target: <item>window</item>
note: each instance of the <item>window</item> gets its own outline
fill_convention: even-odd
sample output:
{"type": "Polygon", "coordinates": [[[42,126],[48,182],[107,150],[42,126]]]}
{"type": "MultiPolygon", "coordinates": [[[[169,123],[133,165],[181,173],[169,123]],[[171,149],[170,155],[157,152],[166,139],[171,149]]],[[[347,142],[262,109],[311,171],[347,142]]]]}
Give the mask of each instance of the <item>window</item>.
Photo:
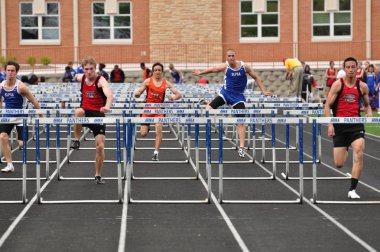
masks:
{"type": "Polygon", "coordinates": [[[93,22],[93,41],[122,41],[131,40],[131,2],[118,2],[117,14],[113,15],[109,15],[106,13],[105,6],[105,2],[94,2],[92,6],[93,22]]]}
{"type": "Polygon", "coordinates": [[[253,9],[253,5],[255,0],[240,0],[240,36],[242,40],[249,39],[257,39],[268,38],[272,39],[274,38],[278,39],[279,35],[279,0],[266,0],[266,11],[262,13],[255,13],[253,9]]]}
{"type": "Polygon", "coordinates": [[[351,0],[339,0],[338,5],[338,10],[330,12],[325,12],[325,0],[313,0],[312,11],[312,20],[313,38],[351,38],[352,33],[351,29],[352,23],[352,4],[351,0]]]}
{"type": "Polygon", "coordinates": [[[46,13],[43,15],[33,15],[33,2],[25,2],[20,4],[20,21],[21,41],[30,41],[47,42],[52,41],[59,42],[60,38],[59,7],[59,3],[56,2],[46,3],[46,13]]]}

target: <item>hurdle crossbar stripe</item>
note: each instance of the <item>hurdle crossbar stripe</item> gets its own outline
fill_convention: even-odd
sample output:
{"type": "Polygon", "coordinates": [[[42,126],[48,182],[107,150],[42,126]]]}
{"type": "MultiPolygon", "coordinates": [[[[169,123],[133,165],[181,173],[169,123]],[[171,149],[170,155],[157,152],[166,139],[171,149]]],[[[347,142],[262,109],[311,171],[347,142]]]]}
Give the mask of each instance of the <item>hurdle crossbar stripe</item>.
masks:
{"type": "Polygon", "coordinates": [[[324,115],[325,111],[322,109],[314,109],[310,110],[284,110],[283,113],[285,115],[292,115],[290,116],[299,115],[324,115]]]}
{"type": "Polygon", "coordinates": [[[380,118],[378,117],[317,117],[315,118],[309,118],[309,123],[313,123],[313,119],[314,121],[315,119],[316,123],[325,123],[344,124],[354,124],[369,123],[373,123],[375,124],[380,123],[380,118]]]}

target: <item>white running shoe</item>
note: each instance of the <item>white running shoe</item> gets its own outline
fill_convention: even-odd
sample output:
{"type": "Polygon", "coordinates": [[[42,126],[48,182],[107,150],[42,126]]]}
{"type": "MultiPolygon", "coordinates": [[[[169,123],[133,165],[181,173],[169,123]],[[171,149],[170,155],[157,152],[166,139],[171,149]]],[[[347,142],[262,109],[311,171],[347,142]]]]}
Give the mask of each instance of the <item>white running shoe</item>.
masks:
{"type": "Polygon", "coordinates": [[[243,147],[239,147],[238,149],[238,153],[241,158],[244,158],[245,156],[244,148],[243,147]]]}
{"type": "Polygon", "coordinates": [[[1,169],[1,172],[14,172],[14,167],[15,166],[11,165],[8,164],[5,168],[1,169]]]}
{"type": "Polygon", "coordinates": [[[348,192],[348,198],[351,199],[360,199],[360,197],[356,192],[356,190],[352,190],[348,192]]]}

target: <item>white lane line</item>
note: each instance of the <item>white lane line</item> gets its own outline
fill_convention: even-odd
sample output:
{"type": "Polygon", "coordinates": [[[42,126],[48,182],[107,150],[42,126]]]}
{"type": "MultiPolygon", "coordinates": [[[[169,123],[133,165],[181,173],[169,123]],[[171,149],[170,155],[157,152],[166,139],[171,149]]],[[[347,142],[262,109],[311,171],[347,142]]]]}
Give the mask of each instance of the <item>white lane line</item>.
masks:
{"type": "MultiPolygon", "coordinates": [[[[372,247],[358,236],[352,232],[346,227],[342,224],[336,220],[330,215],[326,212],[314,204],[309,200],[307,198],[303,197],[303,201],[305,202],[316,210],[324,216],[326,217],[326,219],[330,221],[345,233],[355,241],[369,251],[374,252],[378,251],[372,247]]],[[[283,180],[276,177],[277,182],[278,181],[286,187],[291,191],[297,195],[299,195],[299,194],[294,188],[289,185],[284,181],[283,180]]],[[[272,174],[268,169],[259,162],[256,162],[257,166],[258,165],[265,171],[269,174],[272,174]]],[[[250,156],[249,153],[248,156],[250,156]]]]}
{"type": "Polygon", "coordinates": [[[129,203],[127,199],[128,191],[127,180],[125,180],[124,187],[124,193],[123,204],[121,221],[120,232],[118,248],[118,252],[125,252],[125,248],[127,231],[127,225],[128,209],[128,205],[129,203]]]}
{"type": "MultiPolygon", "coordinates": [[[[14,220],[2,236],[1,235],[0,242],[0,250],[4,243],[19,223],[24,217],[33,204],[36,202],[37,198],[37,194],[34,195],[34,196],[20,213],[14,220]]],[[[45,181],[45,182],[41,187],[40,192],[42,193],[47,186],[53,179],[57,174],[58,170],[57,168],[52,174],[50,180],[45,181]]],[[[62,167],[66,161],[67,160],[67,156],[65,156],[65,157],[60,164],[60,167],[62,167]]],[[[83,139],[85,135],[88,131],[80,138],[83,139]]],[[[70,150],[69,155],[74,151],[70,150]]]]}
{"type": "MultiPolygon", "coordinates": [[[[211,192],[211,198],[216,207],[223,218],[235,239],[239,245],[242,251],[246,252],[250,251],[249,250],[242,238],[225,211],[217,199],[213,192],[211,192]]],[[[206,189],[206,191],[208,187],[206,182],[201,174],[199,174],[199,178],[206,189]]],[[[194,169],[195,169],[195,165],[191,157],[190,158],[190,162],[194,169]]]]}

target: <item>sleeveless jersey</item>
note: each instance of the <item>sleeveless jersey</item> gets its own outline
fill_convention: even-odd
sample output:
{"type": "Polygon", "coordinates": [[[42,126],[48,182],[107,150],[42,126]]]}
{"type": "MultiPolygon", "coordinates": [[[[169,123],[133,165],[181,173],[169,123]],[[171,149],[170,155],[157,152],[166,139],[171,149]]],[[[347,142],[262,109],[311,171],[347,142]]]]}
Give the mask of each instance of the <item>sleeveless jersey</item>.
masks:
{"type": "Polygon", "coordinates": [[[247,83],[247,79],[246,72],[244,66],[244,62],[241,61],[241,65],[239,69],[237,70],[231,69],[227,62],[226,61],[227,67],[224,78],[225,80],[224,89],[229,92],[235,93],[238,94],[243,94],[246,88],[247,83]]]}
{"type": "Polygon", "coordinates": [[[366,82],[369,89],[369,95],[374,95],[375,93],[376,84],[375,73],[368,72],[367,75],[367,77],[366,82]]]}
{"type": "Polygon", "coordinates": [[[360,82],[358,79],[356,82],[351,88],[347,86],[347,85],[343,79],[340,79],[342,88],[341,89],[338,94],[337,98],[333,106],[333,113],[335,117],[360,117],[360,100],[362,96],[362,93],[360,89],[360,82]]]}
{"type": "Polygon", "coordinates": [[[86,84],[86,80],[85,82],[86,77],[83,75],[81,83],[81,107],[86,110],[90,110],[99,112],[101,107],[103,107],[106,103],[106,99],[107,99],[103,92],[102,88],[98,88],[98,83],[101,76],[97,76],[94,82],[90,86],[86,84]]]}
{"type": "Polygon", "coordinates": [[[166,80],[164,79],[159,87],[155,86],[154,81],[153,83],[153,78],[150,78],[150,80],[147,89],[146,103],[163,103],[165,98],[166,88],[166,80]]]}
{"type": "MultiPolygon", "coordinates": [[[[331,87],[331,86],[336,80],[336,78],[327,78],[327,80],[326,85],[331,87]]],[[[335,69],[331,70],[330,67],[327,71],[327,75],[336,75],[336,71],[335,69]]]]}
{"type": "Polygon", "coordinates": [[[172,71],[170,71],[170,73],[174,80],[174,83],[178,84],[180,81],[180,75],[178,71],[174,70],[172,71]]]}
{"type": "MultiPolygon", "coordinates": [[[[2,87],[1,92],[2,97],[5,104],[5,109],[21,109],[25,108],[26,103],[26,99],[20,94],[18,92],[18,88],[19,80],[16,80],[16,82],[12,90],[7,90],[5,86],[6,82],[6,80],[4,80],[1,84],[2,87]]],[[[3,114],[4,117],[23,117],[28,115],[21,114],[17,114],[11,115],[13,114],[3,114]]]]}

